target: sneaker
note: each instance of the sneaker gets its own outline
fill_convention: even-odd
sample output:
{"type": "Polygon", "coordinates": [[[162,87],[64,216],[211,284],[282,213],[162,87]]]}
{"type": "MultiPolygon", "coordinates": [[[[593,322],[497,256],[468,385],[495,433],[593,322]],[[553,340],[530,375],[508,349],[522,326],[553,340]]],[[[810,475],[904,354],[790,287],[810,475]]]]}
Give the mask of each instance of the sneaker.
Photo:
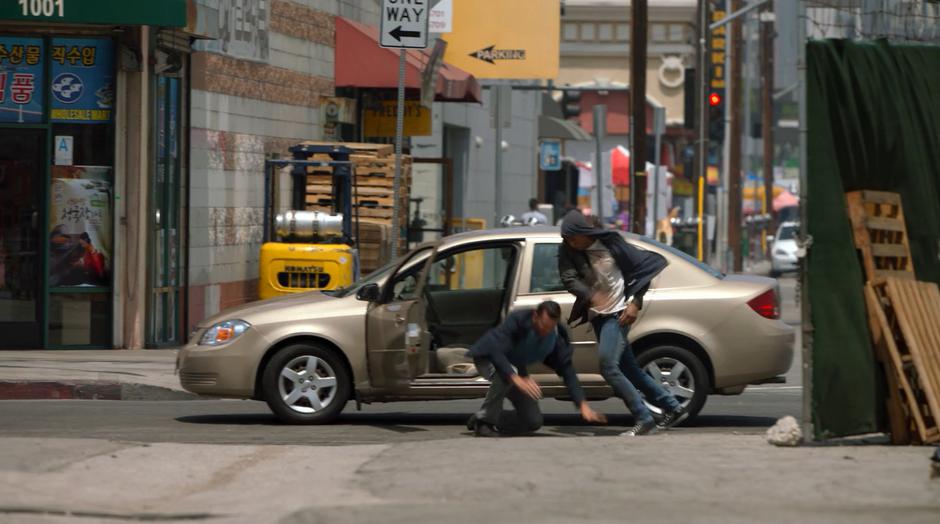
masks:
{"type": "Polygon", "coordinates": [[[477,421],[474,430],[474,437],[486,437],[490,438],[497,437],[500,435],[496,427],[488,423],[481,421],[477,421]]]}
{"type": "Polygon", "coordinates": [[[660,430],[666,430],[685,420],[687,413],[687,409],[681,405],[674,410],[664,414],[661,420],[657,425],[660,430]]]}
{"type": "Polygon", "coordinates": [[[656,433],[658,429],[655,421],[651,420],[647,422],[637,422],[632,429],[621,434],[621,436],[628,436],[626,437],[649,435],[656,433]]]}

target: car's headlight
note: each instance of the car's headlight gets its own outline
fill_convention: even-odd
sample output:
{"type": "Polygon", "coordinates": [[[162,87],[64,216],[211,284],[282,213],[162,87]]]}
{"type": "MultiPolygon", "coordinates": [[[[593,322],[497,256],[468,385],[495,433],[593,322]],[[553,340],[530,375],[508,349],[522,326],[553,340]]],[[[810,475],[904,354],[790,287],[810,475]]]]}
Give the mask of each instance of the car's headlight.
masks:
{"type": "Polygon", "coordinates": [[[199,345],[219,346],[230,342],[245,332],[251,325],[243,320],[228,320],[216,324],[211,327],[204,333],[199,342],[199,345]]]}
{"type": "Polygon", "coordinates": [[[781,249],[778,249],[773,253],[777,256],[788,256],[788,253],[785,251],[781,249]]]}

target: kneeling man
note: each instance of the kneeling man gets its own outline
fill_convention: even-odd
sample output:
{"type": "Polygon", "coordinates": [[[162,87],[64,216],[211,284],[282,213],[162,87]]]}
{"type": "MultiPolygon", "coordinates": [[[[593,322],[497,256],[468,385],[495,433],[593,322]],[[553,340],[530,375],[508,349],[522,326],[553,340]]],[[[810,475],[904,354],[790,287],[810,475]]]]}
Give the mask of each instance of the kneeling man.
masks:
{"type": "Polygon", "coordinates": [[[538,404],[542,394],[540,387],[528,374],[527,365],[541,362],[554,370],[563,380],[575,405],[586,422],[605,423],[607,417],[594,411],[587,403],[572,363],[573,353],[567,329],[557,323],[561,316],[561,307],[554,301],[544,301],[537,308],[516,311],[509,315],[502,324],[491,329],[471,347],[469,354],[473,359],[480,375],[489,380],[491,384],[481,409],[468,419],[467,426],[476,436],[491,437],[504,433],[529,433],[540,429],[543,419],[538,404]],[[501,421],[503,398],[508,398],[515,408],[515,418],[501,421]]]}

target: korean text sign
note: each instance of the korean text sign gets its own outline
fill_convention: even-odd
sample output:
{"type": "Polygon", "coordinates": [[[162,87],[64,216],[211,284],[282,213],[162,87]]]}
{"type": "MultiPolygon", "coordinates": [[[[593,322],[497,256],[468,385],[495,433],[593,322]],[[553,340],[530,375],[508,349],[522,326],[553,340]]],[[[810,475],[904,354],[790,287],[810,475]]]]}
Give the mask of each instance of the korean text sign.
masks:
{"type": "Polygon", "coordinates": [[[43,118],[43,40],[39,38],[0,37],[0,122],[33,123],[41,122],[43,118]]]}
{"type": "Polygon", "coordinates": [[[51,43],[51,122],[86,123],[106,123],[112,120],[115,94],[114,83],[114,58],[112,41],[104,38],[54,38],[51,43]]]}

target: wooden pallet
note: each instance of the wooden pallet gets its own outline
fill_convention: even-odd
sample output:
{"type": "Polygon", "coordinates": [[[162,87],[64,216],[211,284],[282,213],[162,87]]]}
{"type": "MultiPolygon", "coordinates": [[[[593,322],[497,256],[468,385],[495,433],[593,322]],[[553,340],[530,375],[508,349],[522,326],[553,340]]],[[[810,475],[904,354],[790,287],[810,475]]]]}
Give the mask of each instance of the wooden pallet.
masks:
{"type": "MultiPolygon", "coordinates": [[[[391,195],[387,196],[361,195],[352,198],[353,206],[364,207],[390,207],[394,206],[394,199],[391,195]]],[[[305,198],[306,203],[317,203],[320,205],[333,205],[333,197],[331,193],[308,193],[305,198]]]]}
{"type": "Polygon", "coordinates": [[[389,156],[394,154],[394,146],[390,144],[360,143],[348,142],[332,142],[310,141],[305,141],[300,145],[309,146],[341,146],[352,150],[353,154],[362,154],[381,157],[389,156]]]}
{"type": "MultiPolygon", "coordinates": [[[[385,219],[389,224],[393,215],[393,207],[372,207],[358,206],[354,211],[354,215],[357,214],[362,218],[385,219]]],[[[322,204],[321,202],[308,202],[306,205],[306,210],[311,211],[331,212],[331,206],[322,204]]],[[[399,212],[399,221],[402,226],[407,223],[407,218],[406,209],[399,212]]]]}
{"type": "Polygon", "coordinates": [[[889,388],[894,384],[898,386],[895,390],[902,399],[919,441],[926,444],[940,442],[940,291],[934,283],[917,282],[906,278],[887,278],[869,282],[866,286],[865,292],[870,318],[877,323],[877,328],[889,365],[889,388]]]}
{"type": "MultiPolygon", "coordinates": [[[[355,181],[357,186],[361,187],[374,187],[387,188],[390,192],[394,186],[394,181],[393,177],[358,175],[355,181]]],[[[321,173],[307,174],[307,185],[331,185],[333,180],[331,174],[321,173]]],[[[399,189],[407,193],[411,183],[410,177],[402,177],[399,189]]]]}
{"type": "MultiPolygon", "coordinates": [[[[361,186],[354,189],[355,193],[361,196],[391,197],[393,194],[393,189],[389,187],[375,186],[361,186]]],[[[306,194],[332,194],[333,186],[326,184],[308,184],[306,187],[306,194]]],[[[408,197],[409,192],[405,186],[400,188],[399,193],[403,198],[408,197]]]]}
{"type": "Polygon", "coordinates": [[[846,193],[847,208],[853,229],[853,234],[856,246],[861,252],[867,281],[881,277],[890,277],[914,280],[915,276],[910,250],[900,195],[896,193],[863,190],[846,193]]]}

